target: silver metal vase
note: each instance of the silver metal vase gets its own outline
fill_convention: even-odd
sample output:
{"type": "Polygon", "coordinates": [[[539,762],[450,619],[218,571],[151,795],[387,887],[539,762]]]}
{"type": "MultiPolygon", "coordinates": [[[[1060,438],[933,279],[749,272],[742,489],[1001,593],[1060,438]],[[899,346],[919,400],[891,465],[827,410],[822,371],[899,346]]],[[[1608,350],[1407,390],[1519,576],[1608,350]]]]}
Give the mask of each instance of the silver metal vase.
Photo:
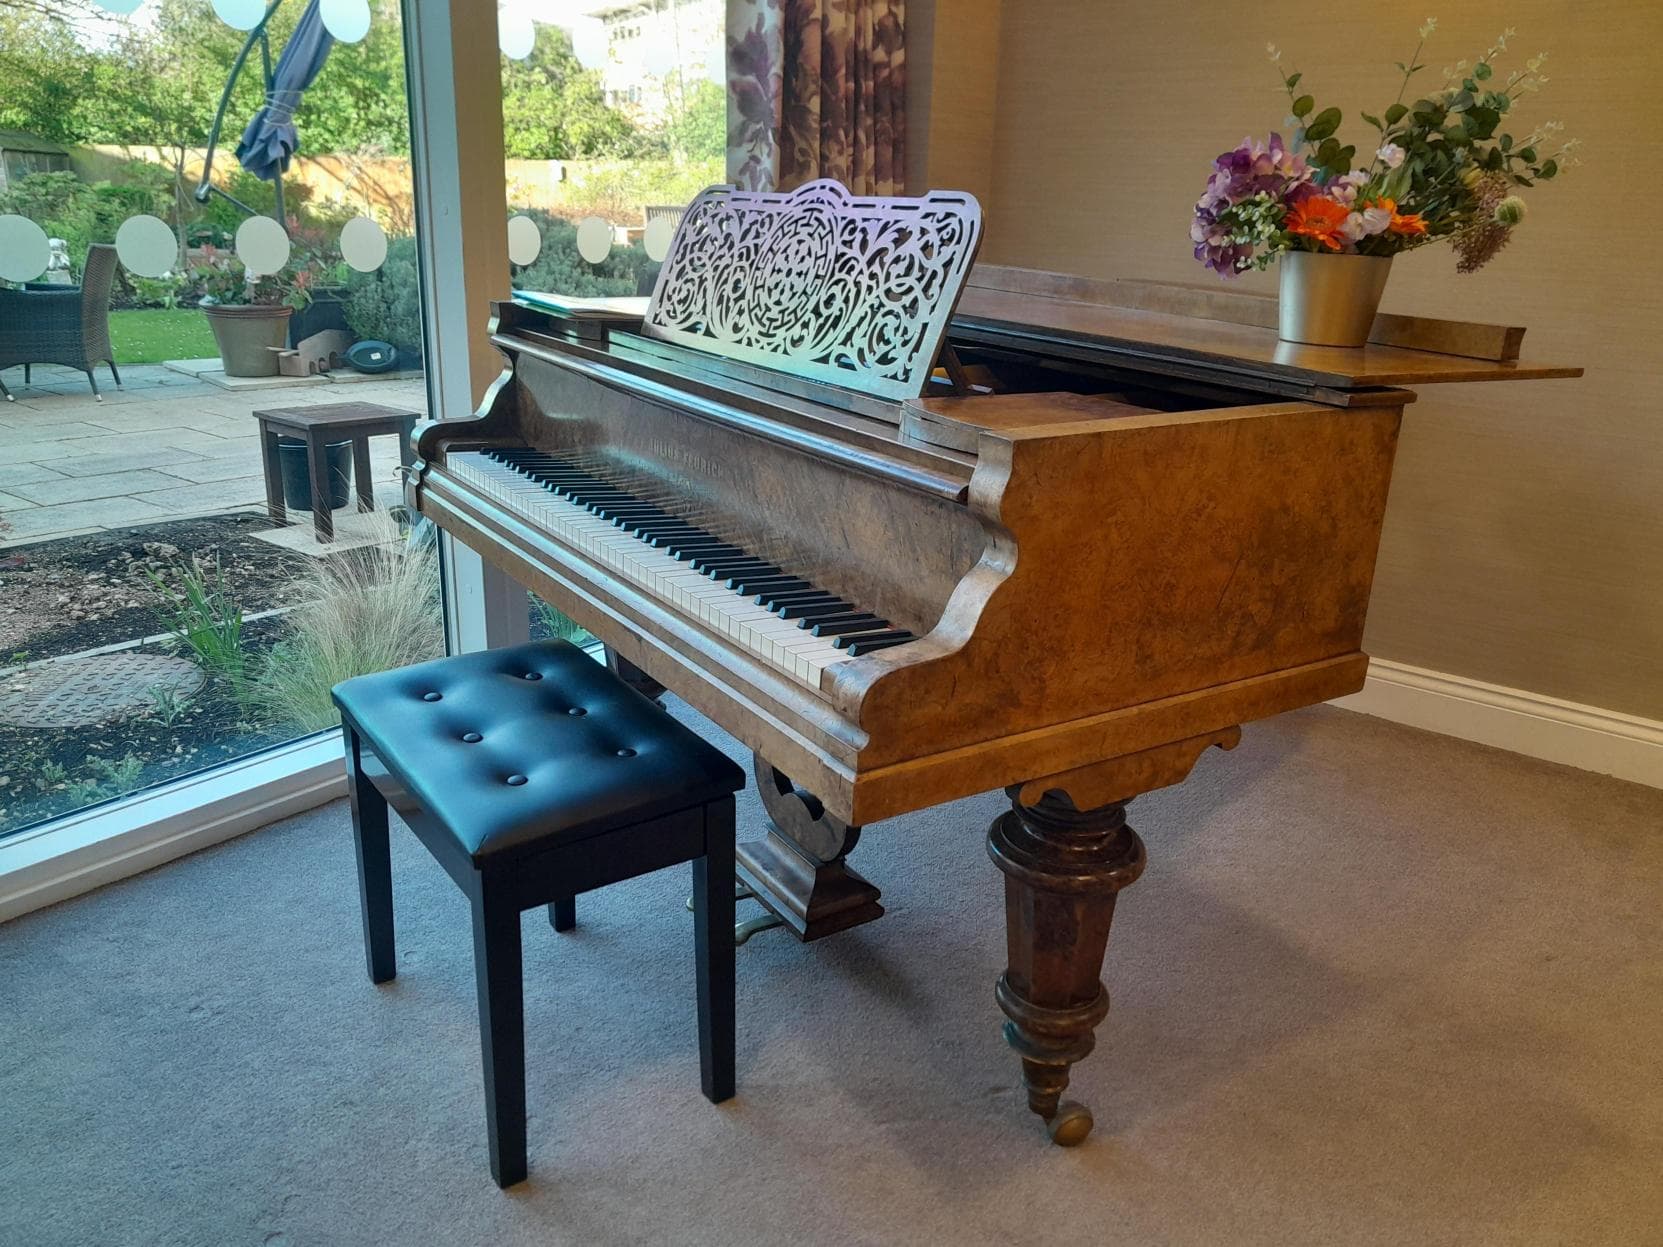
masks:
{"type": "Polygon", "coordinates": [[[1294,251],[1280,256],[1279,337],[1288,342],[1356,348],[1366,343],[1390,273],[1392,257],[1316,253],[1294,251]]]}

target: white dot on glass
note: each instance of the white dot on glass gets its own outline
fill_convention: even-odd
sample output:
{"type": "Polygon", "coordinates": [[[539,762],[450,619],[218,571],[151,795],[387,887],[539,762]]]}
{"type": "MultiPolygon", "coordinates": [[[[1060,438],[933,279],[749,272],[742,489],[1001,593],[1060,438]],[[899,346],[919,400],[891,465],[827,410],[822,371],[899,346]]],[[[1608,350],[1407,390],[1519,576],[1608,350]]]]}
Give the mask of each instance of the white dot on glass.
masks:
{"type": "Polygon", "coordinates": [[[658,262],[663,261],[669,253],[676,226],[675,220],[667,216],[659,216],[649,221],[644,230],[643,239],[645,250],[649,259],[658,262]]]}
{"type": "Polygon", "coordinates": [[[604,218],[590,216],[579,222],[576,232],[576,243],[579,254],[587,262],[597,265],[605,261],[610,253],[613,240],[612,226],[604,218]]]}
{"type": "Polygon", "coordinates": [[[345,43],[356,43],[363,39],[369,30],[371,22],[371,11],[367,0],[320,0],[320,17],[325,28],[337,41],[345,43]]]}
{"type": "Polygon", "coordinates": [[[503,54],[512,60],[525,60],[534,50],[536,38],[535,26],[531,18],[519,10],[500,10],[499,15],[499,45],[503,54]]]}
{"type": "Polygon", "coordinates": [[[583,67],[589,69],[602,68],[607,64],[608,38],[604,24],[599,18],[585,17],[573,17],[570,28],[573,52],[583,67]]]}
{"type": "Polygon", "coordinates": [[[46,269],[50,260],[50,245],[47,235],[40,225],[20,215],[0,215],[0,278],[14,282],[27,282],[41,275],[46,269]]]}
{"type": "Polygon", "coordinates": [[[125,220],[114,235],[118,259],[129,272],[142,277],[160,278],[178,266],[178,241],[167,223],[152,215],[138,215],[125,220]]]}
{"type": "Polygon", "coordinates": [[[119,15],[130,15],[138,8],[142,0],[97,0],[102,8],[119,15]]]}
{"type": "Polygon", "coordinates": [[[238,31],[248,31],[258,25],[264,15],[265,7],[261,0],[212,0],[213,11],[225,24],[238,31]]]}
{"type": "Polygon", "coordinates": [[[277,273],[287,264],[290,253],[290,240],[282,226],[270,217],[256,216],[242,222],[235,234],[235,252],[250,276],[263,276],[277,273]]]}
{"type": "Polygon", "coordinates": [[[388,249],[388,240],[380,225],[373,219],[366,216],[358,216],[346,222],[341,231],[340,246],[342,257],[349,266],[360,272],[373,272],[380,268],[385,261],[388,249]]]}
{"type": "Polygon", "coordinates": [[[509,258],[514,265],[523,267],[535,262],[541,250],[542,240],[540,229],[532,218],[524,215],[517,215],[509,219],[507,226],[509,258]]]}

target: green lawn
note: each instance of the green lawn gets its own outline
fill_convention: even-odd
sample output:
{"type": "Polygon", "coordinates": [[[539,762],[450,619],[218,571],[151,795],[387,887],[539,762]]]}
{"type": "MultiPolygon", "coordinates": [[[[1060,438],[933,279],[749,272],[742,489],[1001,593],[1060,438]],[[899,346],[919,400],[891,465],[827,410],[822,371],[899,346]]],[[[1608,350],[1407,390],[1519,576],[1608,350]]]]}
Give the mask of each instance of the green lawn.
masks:
{"type": "Polygon", "coordinates": [[[196,308],[156,309],[112,311],[109,316],[112,342],[118,365],[158,363],[170,360],[209,358],[219,354],[206,316],[196,308]]]}

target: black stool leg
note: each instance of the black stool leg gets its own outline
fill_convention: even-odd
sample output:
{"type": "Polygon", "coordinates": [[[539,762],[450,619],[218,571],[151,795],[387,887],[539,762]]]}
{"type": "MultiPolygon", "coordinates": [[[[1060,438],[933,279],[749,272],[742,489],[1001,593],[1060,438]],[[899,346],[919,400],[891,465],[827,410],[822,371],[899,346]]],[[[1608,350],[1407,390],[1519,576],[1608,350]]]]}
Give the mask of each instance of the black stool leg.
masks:
{"type": "Polygon", "coordinates": [[[729,798],[705,806],[705,856],[693,862],[693,885],[698,1017],[702,1088],[706,1097],[716,1104],[733,1097],[735,1089],[734,800],[729,798]]]}
{"type": "Polygon", "coordinates": [[[348,725],[344,730],[352,820],[360,885],[361,906],[367,968],[373,983],[392,981],[396,973],[387,801],[363,773],[362,758],[364,746],[354,730],[348,725]]]}
{"type": "Polygon", "coordinates": [[[480,875],[472,901],[474,945],[491,1174],[498,1185],[505,1188],[523,1180],[527,1173],[522,960],[519,911],[504,901],[488,875],[480,875]]]}
{"type": "Polygon", "coordinates": [[[549,921],[556,932],[570,931],[576,927],[575,897],[567,896],[552,901],[548,907],[549,921]]]}

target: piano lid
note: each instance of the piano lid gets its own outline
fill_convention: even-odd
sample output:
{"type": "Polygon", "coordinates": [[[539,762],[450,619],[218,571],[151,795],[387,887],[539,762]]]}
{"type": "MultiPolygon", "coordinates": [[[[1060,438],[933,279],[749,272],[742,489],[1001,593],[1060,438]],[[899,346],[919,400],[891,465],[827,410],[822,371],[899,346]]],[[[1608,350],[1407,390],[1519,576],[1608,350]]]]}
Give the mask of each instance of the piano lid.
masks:
{"type": "Polygon", "coordinates": [[[1577,377],[1582,368],[1534,364],[1517,359],[1524,328],[1380,314],[1367,347],[1339,348],[1283,342],[1276,335],[1276,300],[1260,295],[1144,281],[1095,279],[982,264],[971,274],[958,310],[954,333],[984,327],[1029,340],[1082,343],[1151,371],[1203,372],[1241,385],[1261,381],[1296,387],[1342,391],[1415,384],[1577,377]]]}
{"type": "Polygon", "coordinates": [[[976,199],[965,193],[935,191],[921,198],[851,196],[838,182],[821,179],[787,193],[752,192],[719,185],[705,190],[688,206],[659,274],[641,331],[643,335],[792,375],[820,380],[873,396],[899,400],[923,394],[981,237],[981,211],[976,199]]]}

